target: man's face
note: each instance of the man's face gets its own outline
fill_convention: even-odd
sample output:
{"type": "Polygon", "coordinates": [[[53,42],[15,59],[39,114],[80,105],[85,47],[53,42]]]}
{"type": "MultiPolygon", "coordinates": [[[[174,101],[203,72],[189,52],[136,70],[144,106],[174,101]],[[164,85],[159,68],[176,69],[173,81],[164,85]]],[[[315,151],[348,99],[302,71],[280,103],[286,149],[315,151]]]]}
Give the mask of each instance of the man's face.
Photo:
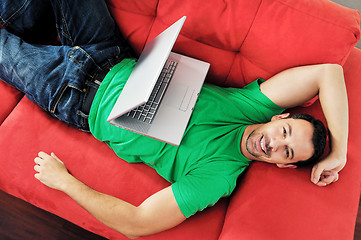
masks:
{"type": "Polygon", "coordinates": [[[252,160],[257,160],[277,164],[277,166],[282,167],[293,166],[289,164],[309,159],[314,154],[314,147],[312,142],[312,138],[314,130],[312,124],[307,121],[301,119],[283,118],[285,116],[280,115],[273,117],[271,121],[255,129],[248,137],[246,141],[246,148],[249,154],[250,154],[255,158],[252,160]]]}

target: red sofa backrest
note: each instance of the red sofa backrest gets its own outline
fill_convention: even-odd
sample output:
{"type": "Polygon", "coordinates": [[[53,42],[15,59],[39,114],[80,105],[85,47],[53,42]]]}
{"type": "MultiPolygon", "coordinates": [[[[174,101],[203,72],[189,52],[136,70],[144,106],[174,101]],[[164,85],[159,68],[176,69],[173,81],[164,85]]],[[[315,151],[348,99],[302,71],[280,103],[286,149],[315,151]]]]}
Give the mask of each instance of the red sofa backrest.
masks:
{"type": "Polygon", "coordinates": [[[132,45],[138,54],[145,44],[183,15],[188,17],[173,50],[212,63],[207,80],[220,85],[241,87],[259,77],[267,78],[284,69],[300,65],[323,63],[337,63],[342,65],[360,36],[359,25],[359,15],[357,11],[344,8],[327,0],[229,0],[223,1],[213,0],[203,1],[185,0],[181,1],[135,0],[125,0],[121,1],[109,0],[109,6],[124,35],[132,45]]]}

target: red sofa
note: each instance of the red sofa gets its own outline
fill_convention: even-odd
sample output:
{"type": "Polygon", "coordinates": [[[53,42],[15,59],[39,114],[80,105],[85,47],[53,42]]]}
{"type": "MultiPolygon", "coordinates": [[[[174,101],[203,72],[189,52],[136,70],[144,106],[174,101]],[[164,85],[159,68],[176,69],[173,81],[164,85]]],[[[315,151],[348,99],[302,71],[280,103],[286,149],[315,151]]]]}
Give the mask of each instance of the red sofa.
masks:
{"type": "MultiPolygon", "coordinates": [[[[239,181],[238,186],[231,197],[222,199],[214,206],[196,214],[177,227],[142,239],[253,239],[257,240],[272,239],[284,240],[293,239],[353,239],[354,229],[360,195],[361,173],[361,163],[358,152],[361,141],[361,111],[358,105],[361,101],[361,50],[354,48],[360,36],[359,13],[326,0],[206,0],[161,1],[153,0],[112,0],[108,5],[122,32],[138,54],[145,44],[172,23],[184,15],[188,17],[173,50],[211,63],[207,81],[224,86],[241,87],[258,77],[267,78],[280,71],[295,66],[320,63],[337,63],[343,65],[349,100],[350,126],[347,164],[340,174],[339,181],[325,188],[318,187],[310,182],[310,169],[281,169],[269,164],[253,163],[239,181]]],[[[39,151],[54,152],[63,160],[72,174],[96,190],[115,196],[134,204],[139,204],[150,195],[170,184],[158,176],[154,170],[142,164],[129,164],[117,157],[105,144],[94,139],[91,135],[72,128],[49,116],[15,89],[0,81],[0,189],[68,220],[86,229],[110,239],[126,239],[124,236],[100,223],[64,194],[46,187],[34,178],[33,160],[39,151]]],[[[308,107],[290,110],[294,112],[307,112],[324,119],[319,105],[317,101],[308,107]]]]}

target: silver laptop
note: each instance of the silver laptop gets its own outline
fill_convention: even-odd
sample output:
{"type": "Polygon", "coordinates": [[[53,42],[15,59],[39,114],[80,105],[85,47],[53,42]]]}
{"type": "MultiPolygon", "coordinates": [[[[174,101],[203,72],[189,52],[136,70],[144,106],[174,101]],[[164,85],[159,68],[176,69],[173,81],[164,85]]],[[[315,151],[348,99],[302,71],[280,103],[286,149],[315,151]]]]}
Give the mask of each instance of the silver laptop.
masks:
{"type": "Polygon", "coordinates": [[[107,120],[107,121],[116,126],[148,136],[152,138],[178,146],[181,141],[199,94],[209,68],[210,64],[202,61],[171,52],[172,48],[185,21],[186,17],[183,17],[167,29],[146,45],[138,60],[136,65],[122,91],[107,120]]]}

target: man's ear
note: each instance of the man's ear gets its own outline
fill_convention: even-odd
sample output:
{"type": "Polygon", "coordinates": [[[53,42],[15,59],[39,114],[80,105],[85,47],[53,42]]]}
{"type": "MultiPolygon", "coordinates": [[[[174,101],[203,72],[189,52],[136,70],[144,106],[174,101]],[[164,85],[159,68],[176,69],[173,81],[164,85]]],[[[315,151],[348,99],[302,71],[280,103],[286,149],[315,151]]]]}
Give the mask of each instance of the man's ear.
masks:
{"type": "Polygon", "coordinates": [[[271,121],[278,120],[286,118],[290,116],[290,113],[285,113],[278,115],[274,115],[271,119],[271,121]]]}
{"type": "Polygon", "coordinates": [[[282,168],[289,168],[293,169],[297,168],[297,166],[292,164],[288,164],[280,163],[282,164],[277,164],[276,163],[277,167],[282,168]]]}

